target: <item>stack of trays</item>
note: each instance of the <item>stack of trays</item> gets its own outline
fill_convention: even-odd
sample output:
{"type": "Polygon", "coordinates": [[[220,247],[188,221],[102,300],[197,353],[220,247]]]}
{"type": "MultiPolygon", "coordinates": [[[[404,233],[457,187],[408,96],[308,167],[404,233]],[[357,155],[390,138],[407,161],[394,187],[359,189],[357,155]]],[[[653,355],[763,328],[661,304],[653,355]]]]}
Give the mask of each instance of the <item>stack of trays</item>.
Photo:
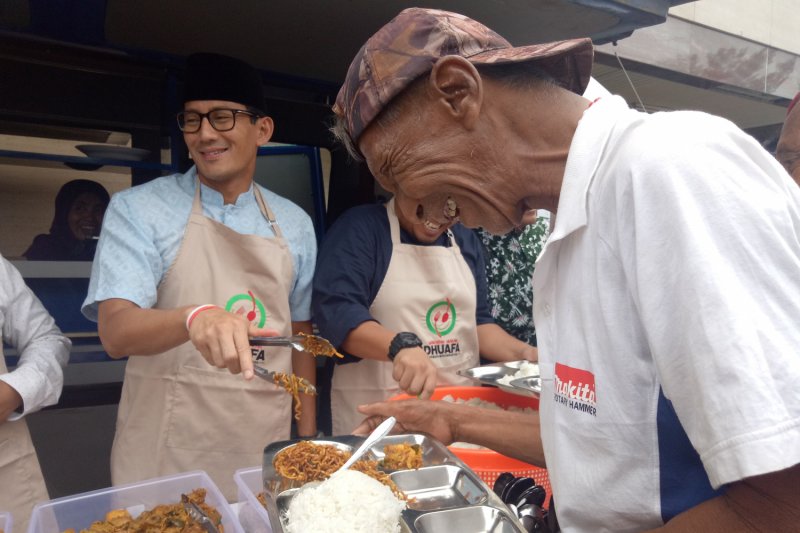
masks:
{"type": "MultiPolygon", "coordinates": [[[[461,533],[489,532],[494,533],[524,533],[525,529],[516,517],[500,499],[475,473],[438,441],[422,434],[388,436],[379,441],[365,454],[364,458],[379,461],[384,458],[383,450],[385,445],[406,443],[419,445],[422,450],[423,466],[416,470],[399,470],[390,473],[391,479],[408,498],[408,508],[401,512],[401,531],[408,533],[429,533],[447,531],[457,531],[461,533]]],[[[282,533],[286,530],[285,515],[291,500],[301,484],[281,477],[274,469],[273,460],[276,455],[300,440],[292,440],[272,443],[264,450],[263,477],[268,514],[274,533],[282,533]]],[[[363,442],[364,437],[342,436],[311,441],[317,444],[332,445],[352,453],[363,442]]]]}

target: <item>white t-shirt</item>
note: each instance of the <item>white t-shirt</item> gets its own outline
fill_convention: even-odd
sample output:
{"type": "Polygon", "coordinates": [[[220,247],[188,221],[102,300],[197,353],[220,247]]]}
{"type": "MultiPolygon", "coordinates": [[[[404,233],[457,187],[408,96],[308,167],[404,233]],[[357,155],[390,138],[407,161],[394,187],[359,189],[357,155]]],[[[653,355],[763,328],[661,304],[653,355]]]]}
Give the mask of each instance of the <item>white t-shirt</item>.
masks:
{"type": "Polygon", "coordinates": [[[542,436],[560,524],[565,532],[638,531],[659,526],[673,516],[715,495],[714,489],[743,478],[785,469],[800,461],[800,190],[775,160],[750,137],[725,120],[694,111],[649,115],[629,110],[620,97],[606,97],[589,108],[581,119],[571,146],[554,229],[534,271],[535,314],[543,388],[541,400],[542,436]]]}

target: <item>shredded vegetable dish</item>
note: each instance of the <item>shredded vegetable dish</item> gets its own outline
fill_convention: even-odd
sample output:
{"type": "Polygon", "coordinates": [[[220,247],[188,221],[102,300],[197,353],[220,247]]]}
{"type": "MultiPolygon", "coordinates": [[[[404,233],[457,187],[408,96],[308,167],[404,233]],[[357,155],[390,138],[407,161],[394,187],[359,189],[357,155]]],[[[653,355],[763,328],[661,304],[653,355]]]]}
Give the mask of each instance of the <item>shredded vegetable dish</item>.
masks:
{"type": "MultiPolygon", "coordinates": [[[[322,481],[326,479],[343,465],[350,457],[351,453],[326,444],[316,444],[310,441],[302,441],[278,453],[273,460],[273,466],[276,472],[284,478],[301,482],[322,481]]],[[[358,461],[349,468],[363,473],[379,481],[390,488],[395,495],[402,500],[406,500],[405,494],[400,491],[391,479],[388,474],[380,470],[377,461],[363,460],[358,461]]]]}
{"type": "Polygon", "coordinates": [[[386,445],[384,448],[384,458],[381,462],[382,468],[389,470],[406,470],[417,469],[421,467],[423,463],[422,456],[422,450],[420,446],[416,444],[401,443],[394,445],[386,445]]]}
{"type": "MultiPolygon", "coordinates": [[[[87,529],[82,529],[80,533],[206,533],[205,528],[188,515],[181,502],[176,503],[159,505],[150,510],[146,510],[134,519],[127,510],[121,509],[112,510],[107,513],[103,521],[95,521],[87,529]]],[[[220,533],[224,533],[224,529],[221,523],[221,515],[215,508],[205,503],[206,490],[202,488],[197,488],[188,495],[189,500],[197,504],[216,525],[220,533]]],[[[62,533],[75,533],[75,528],[69,528],[62,533]]]]}
{"type": "Polygon", "coordinates": [[[328,340],[321,337],[300,332],[298,335],[303,338],[302,343],[305,351],[315,355],[344,358],[342,354],[338,352],[332,344],[328,340]]]}
{"type": "Polygon", "coordinates": [[[288,374],[280,372],[275,372],[274,383],[283,388],[292,395],[294,402],[294,418],[299,421],[302,411],[302,406],[299,393],[310,394],[316,394],[313,390],[309,388],[304,380],[293,374],[288,374]]]}

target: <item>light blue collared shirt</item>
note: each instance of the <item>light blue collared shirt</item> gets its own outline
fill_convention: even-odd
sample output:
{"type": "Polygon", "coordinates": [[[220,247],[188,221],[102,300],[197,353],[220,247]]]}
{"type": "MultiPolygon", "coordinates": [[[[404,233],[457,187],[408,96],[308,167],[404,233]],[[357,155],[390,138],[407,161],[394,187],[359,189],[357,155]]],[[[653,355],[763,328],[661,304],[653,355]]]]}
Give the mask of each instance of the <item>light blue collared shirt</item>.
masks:
{"type": "MultiPolygon", "coordinates": [[[[96,321],[98,303],[109,298],[126,299],[143,308],[151,308],[157,300],[157,289],[163,277],[176,258],[191,210],[197,177],[196,168],[192,167],[187,173],[162,177],[114,194],[104,217],[101,234],[94,260],[88,293],[81,310],[88,319],[96,321]]],[[[294,269],[289,301],[292,321],[310,321],[311,286],[316,258],[316,239],[312,222],[304,210],[287,199],[259,186],[265,200],[273,212],[291,251],[294,269]]],[[[252,188],[238,197],[235,203],[225,205],[221,193],[201,184],[203,214],[239,233],[273,238],[275,234],[261,213],[252,188]]]]}

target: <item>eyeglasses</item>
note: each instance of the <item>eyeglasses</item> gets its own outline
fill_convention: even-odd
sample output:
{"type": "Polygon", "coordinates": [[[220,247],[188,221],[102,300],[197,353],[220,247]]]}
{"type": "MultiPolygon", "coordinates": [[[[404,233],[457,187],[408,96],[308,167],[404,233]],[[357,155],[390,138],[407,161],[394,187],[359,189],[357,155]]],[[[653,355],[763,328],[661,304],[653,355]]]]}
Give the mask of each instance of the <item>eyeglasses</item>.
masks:
{"type": "Polygon", "coordinates": [[[231,131],[235,126],[237,114],[244,114],[252,117],[253,123],[255,123],[254,119],[260,116],[247,110],[220,108],[217,109],[213,109],[207,113],[201,113],[193,111],[185,111],[177,113],[177,120],[179,129],[185,133],[194,133],[200,130],[203,118],[207,118],[209,123],[213,129],[220,132],[231,131]]]}

